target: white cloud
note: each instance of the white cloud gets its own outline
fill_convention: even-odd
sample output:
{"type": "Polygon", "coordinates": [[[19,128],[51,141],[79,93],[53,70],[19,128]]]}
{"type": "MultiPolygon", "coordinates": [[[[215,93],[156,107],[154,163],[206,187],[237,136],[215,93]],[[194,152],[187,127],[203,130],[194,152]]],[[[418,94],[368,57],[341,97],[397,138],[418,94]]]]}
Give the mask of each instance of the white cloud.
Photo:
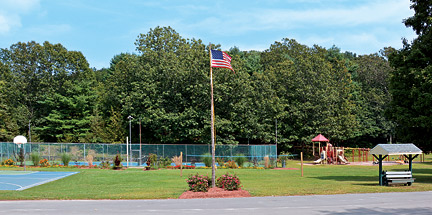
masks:
{"type": "Polygon", "coordinates": [[[1,4],[3,9],[10,10],[18,13],[27,12],[35,8],[39,7],[40,3],[40,1],[38,0],[2,0],[2,2],[1,4]]]}
{"type": "Polygon", "coordinates": [[[19,27],[21,26],[20,17],[15,15],[4,15],[0,13],[0,34],[4,34],[9,32],[13,27],[19,27]]]}
{"type": "Polygon", "coordinates": [[[21,15],[25,14],[34,9],[39,7],[40,3],[39,0],[3,0],[0,4],[0,34],[6,34],[12,30],[14,28],[18,28],[22,26],[21,23],[21,15]]]}
{"type": "Polygon", "coordinates": [[[281,9],[267,8],[252,8],[245,11],[229,11],[226,13],[218,13],[217,16],[211,16],[198,22],[190,24],[190,28],[202,28],[216,34],[236,33],[240,34],[252,31],[256,31],[306,28],[317,27],[355,27],[360,25],[381,24],[390,24],[394,23],[401,24],[403,18],[412,16],[413,12],[410,8],[410,0],[388,0],[386,1],[366,1],[359,5],[352,6],[351,4],[342,4],[338,7],[333,7],[317,6],[313,8],[308,7],[306,8],[281,9]]]}

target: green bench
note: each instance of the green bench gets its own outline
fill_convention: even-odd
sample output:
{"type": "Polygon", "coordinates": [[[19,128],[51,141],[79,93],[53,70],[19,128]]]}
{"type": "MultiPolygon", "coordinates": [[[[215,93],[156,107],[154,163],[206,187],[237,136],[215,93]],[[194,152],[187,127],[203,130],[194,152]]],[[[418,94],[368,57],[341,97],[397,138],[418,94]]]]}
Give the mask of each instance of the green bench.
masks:
{"type": "Polygon", "coordinates": [[[392,184],[404,184],[410,186],[414,182],[415,178],[412,177],[412,172],[410,171],[392,172],[394,171],[383,171],[383,184],[387,185],[388,186],[392,184]]]}

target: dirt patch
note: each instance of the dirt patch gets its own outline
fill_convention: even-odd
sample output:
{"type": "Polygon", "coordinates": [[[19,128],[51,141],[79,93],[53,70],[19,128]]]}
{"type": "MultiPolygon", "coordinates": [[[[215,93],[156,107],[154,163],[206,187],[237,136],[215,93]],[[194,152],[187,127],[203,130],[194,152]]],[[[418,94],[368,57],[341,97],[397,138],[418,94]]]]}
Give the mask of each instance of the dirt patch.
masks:
{"type": "Polygon", "coordinates": [[[221,188],[210,188],[208,192],[199,192],[187,191],[180,195],[179,199],[186,199],[207,198],[232,198],[247,197],[251,197],[251,196],[248,191],[244,190],[241,190],[227,191],[221,188]]]}

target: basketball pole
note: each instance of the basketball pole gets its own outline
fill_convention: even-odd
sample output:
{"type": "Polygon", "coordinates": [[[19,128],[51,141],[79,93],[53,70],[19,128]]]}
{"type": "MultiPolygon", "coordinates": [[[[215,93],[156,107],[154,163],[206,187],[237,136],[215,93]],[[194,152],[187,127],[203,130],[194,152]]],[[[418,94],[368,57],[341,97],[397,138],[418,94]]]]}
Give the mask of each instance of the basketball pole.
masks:
{"type": "Polygon", "coordinates": [[[24,171],[26,171],[26,154],[25,145],[23,144],[21,144],[23,148],[23,153],[24,159],[23,157],[24,163],[24,171]]]}

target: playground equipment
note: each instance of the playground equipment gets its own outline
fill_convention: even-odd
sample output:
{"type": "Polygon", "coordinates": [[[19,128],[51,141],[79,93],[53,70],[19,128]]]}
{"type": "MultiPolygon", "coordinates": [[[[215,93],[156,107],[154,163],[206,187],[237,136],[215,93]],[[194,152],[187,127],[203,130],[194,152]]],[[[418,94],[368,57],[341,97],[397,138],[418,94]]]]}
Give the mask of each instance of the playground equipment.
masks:
{"type": "Polygon", "coordinates": [[[312,144],[313,156],[315,156],[315,147],[314,143],[317,142],[318,142],[319,146],[318,144],[318,149],[322,148],[321,147],[321,142],[325,142],[329,143],[329,140],[321,134],[318,135],[310,141],[312,141],[312,144]]]}
{"type": "Polygon", "coordinates": [[[345,157],[344,152],[344,147],[333,147],[332,143],[327,142],[327,145],[324,147],[320,147],[319,150],[321,157],[317,160],[313,162],[316,164],[326,164],[324,163],[331,164],[347,164],[349,163],[347,158],[345,157]]]}

